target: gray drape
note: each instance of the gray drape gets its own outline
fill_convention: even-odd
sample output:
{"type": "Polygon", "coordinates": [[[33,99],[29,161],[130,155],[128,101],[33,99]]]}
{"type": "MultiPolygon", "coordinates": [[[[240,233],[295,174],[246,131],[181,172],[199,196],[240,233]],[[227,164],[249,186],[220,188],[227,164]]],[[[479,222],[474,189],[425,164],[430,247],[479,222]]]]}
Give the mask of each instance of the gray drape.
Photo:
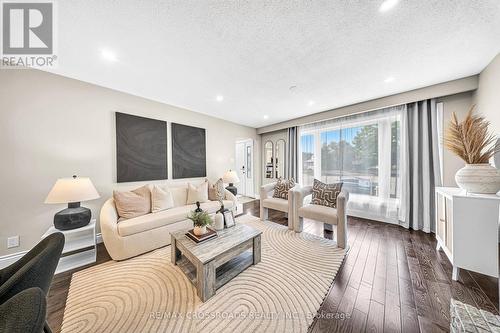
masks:
{"type": "Polygon", "coordinates": [[[287,160],[285,174],[288,179],[294,178],[297,183],[298,179],[298,127],[289,127],[288,130],[288,137],[287,156],[287,160]]]}
{"type": "Polygon", "coordinates": [[[441,186],[438,133],[436,100],[431,99],[418,102],[407,104],[407,110],[404,114],[401,121],[402,133],[401,151],[403,180],[401,196],[401,212],[400,216],[401,224],[406,227],[427,232],[435,231],[435,207],[434,190],[436,186],[441,186]]]}

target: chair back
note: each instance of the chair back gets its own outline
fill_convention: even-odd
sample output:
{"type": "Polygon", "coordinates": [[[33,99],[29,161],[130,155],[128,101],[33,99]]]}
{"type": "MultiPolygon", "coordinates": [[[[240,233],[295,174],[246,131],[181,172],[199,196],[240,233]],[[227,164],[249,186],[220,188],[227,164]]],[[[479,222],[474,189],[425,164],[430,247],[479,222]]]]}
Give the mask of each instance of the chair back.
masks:
{"type": "Polygon", "coordinates": [[[46,317],[46,300],[44,292],[39,288],[29,288],[15,295],[4,303],[0,305],[0,332],[19,333],[39,333],[43,331],[46,317]]]}
{"type": "Polygon", "coordinates": [[[58,232],[50,235],[41,241],[18,261],[7,267],[0,272],[0,304],[2,304],[7,300],[22,291],[34,287],[38,287],[47,295],[64,246],[65,239],[62,233],[58,232]]]}

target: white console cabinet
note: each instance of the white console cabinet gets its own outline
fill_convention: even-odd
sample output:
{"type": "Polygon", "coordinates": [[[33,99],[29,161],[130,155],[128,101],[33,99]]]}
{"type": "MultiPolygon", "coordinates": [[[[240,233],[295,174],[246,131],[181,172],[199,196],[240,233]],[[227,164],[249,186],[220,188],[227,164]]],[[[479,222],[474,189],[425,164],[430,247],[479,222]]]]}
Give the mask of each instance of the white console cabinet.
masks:
{"type": "Polygon", "coordinates": [[[453,267],[452,279],[457,281],[460,268],[491,276],[498,277],[498,245],[500,197],[495,195],[467,194],[463,189],[447,187],[437,187],[436,192],[436,228],[437,250],[442,249],[449,259],[453,267]]]}

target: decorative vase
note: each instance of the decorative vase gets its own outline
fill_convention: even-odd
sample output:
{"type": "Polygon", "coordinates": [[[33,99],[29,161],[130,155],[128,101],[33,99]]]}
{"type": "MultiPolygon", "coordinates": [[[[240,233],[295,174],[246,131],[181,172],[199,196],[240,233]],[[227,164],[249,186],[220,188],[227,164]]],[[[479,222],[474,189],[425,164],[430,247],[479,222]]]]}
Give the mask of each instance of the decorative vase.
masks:
{"type": "Polygon", "coordinates": [[[219,211],[215,214],[214,222],[214,226],[215,230],[220,231],[224,229],[224,218],[223,214],[219,211]]]}
{"type": "Polygon", "coordinates": [[[496,194],[500,189],[500,170],[499,170],[487,163],[482,164],[467,164],[456,173],[455,180],[458,186],[470,193],[489,194],[496,194]]]}
{"type": "Polygon", "coordinates": [[[201,226],[195,226],[193,230],[193,231],[196,236],[200,236],[206,234],[207,232],[207,227],[205,226],[199,227],[201,226]]]}

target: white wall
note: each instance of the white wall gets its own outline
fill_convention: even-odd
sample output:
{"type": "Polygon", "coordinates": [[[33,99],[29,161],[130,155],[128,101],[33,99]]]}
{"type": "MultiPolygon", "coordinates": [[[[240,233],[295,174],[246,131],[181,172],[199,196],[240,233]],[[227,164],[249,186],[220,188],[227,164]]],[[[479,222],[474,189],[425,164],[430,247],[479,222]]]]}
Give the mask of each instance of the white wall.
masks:
{"type": "MultiPolygon", "coordinates": [[[[472,105],[472,91],[443,97],[437,99],[438,102],[443,102],[443,112],[444,128],[447,127],[453,112],[455,113],[459,119],[463,119],[466,115],[472,105]]],[[[443,185],[445,186],[456,187],[457,185],[454,178],[457,171],[464,166],[464,161],[445,148],[443,150],[443,185]]]]}
{"type": "Polygon", "coordinates": [[[491,123],[491,129],[495,134],[500,136],[500,54],[498,54],[486,68],[479,74],[479,86],[474,95],[474,101],[477,111],[484,115],[491,123]]]}
{"type": "Polygon", "coordinates": [[[437,98],[443,96],[448,96],[464,92],[473,91],[478,88],[479,76],[477,75],[442,83],[409,91],[358,103],[326,111],[320,112],[279,123],[263,127],[257,129],[257,133],[260,134],[284,129],[290,127],[297,126],[340,117],[352,114],[364,112],[392,106],[414,102],[432,98],[437,98]]]}
{"type": "MultiPolygon", "coordinates": [[[[254,128],[246,127],[194,112],[41,71],[21,69],[17,70],[0,70],[0,183],[2,187],[0,194],[0,256],[28,249],[38,242],[41,236],[52,224],[53,214],[64,208],[64,205],[44,205],[44,200],[56,179],[76,174],[90,177],[101,195],[101,199],[82,204],[92,210],[93,216],[98,217],[101,205],[111,194],[113,189],[121,187],[116,184],[116,170],[114,112],[116,111],[205,128],[207,137],[207,175],[210,180],[221,177],[226,170],[234,168],[235,140],[250,138],[255,140],[255,165],[260,165],[260,139],[254,128]],[[20,247],[6,250],[6,238],[15,235],[20,235],[20,247]]],[[[260,167],[256,175],[256,192],[259,186],[260,167]]],[[[139,186],[144,183],[134,183],[126,187],[139,186]]]]}

